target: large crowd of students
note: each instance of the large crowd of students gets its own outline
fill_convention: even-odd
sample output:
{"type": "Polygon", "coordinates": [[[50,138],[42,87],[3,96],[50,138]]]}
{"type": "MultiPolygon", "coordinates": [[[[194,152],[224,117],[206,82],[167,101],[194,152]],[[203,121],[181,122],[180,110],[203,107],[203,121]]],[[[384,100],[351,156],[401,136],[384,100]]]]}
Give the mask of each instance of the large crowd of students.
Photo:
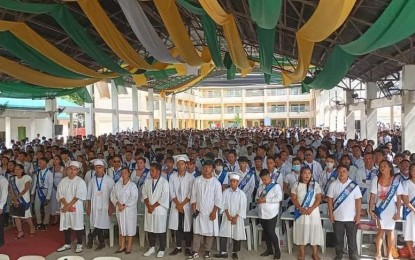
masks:
{"type": "Polygon", "coordinates": [[[0,246],[7,246],[4,236],[4,229],[13,217],[17,228],[15,239],[24,239],[22,220],[29,224],[29,236],[35,236],[37,231],[47,231],[49,225],[58,225],[64,234],[64,245],[56,250],[60,252],[71,249],[71,229],[77,233],[76,253],[83,252],[84,221],[87,215],[93,232],[89,233],[85,246],[89,249],[93,247],[94,239],[98,238],[97,251],[105,248],[105,233],[110,227],[112,214],[116,215],[119,231],[119,247],[115,254],[132,252],[132,241],[137,231],[137,218],[144,218],[144,229],[149,239],[149,248],[143,256],[155,255],[160,258],[165,255],[167,229],[174,230],[176,245],[169,255],[183,254],[190,259],[198,258],[203,244],[204,257],[228,258],[227,239],[232,239],[231,259],[238,259],[242,241],[246,240],[245,227],[248,223],[247,213],[256,213],[263,228],[267,250],[260,255],[281,259],[278,234],[274,231],[283,210],[294,209],[293,242],[300,247],[298,260],[305,259],[305,246],[311,244],[313,260],[320,259],[318,249],[324,242],[321,212],[327,215],[333,226],[336,240],[335,260],[342,259],[345,236],[347,240],[349,259],[358,260],[356,232],[364,224],[377,230],[375,259],[381,259],[381,248],[385,232],[389,259],[395,254],[394,230],[401,228],[411,259],[415,259],[412,249],[415,238],[415,162],[410,151],[399,151],[386,130],[375,140],[344,139],[344,134],[314,129],[259,128],[162,130],[129,132],[98,136],[70,137],[65,140],[40,138],[13,142],[9,150],[4,147],[1,153],[0,184],[0,246]],[[218,253],[212,254],[212,244],[215,237],[220,240],[218,253]],[[361,219],[370,220],[363,224],[361,219]]]}

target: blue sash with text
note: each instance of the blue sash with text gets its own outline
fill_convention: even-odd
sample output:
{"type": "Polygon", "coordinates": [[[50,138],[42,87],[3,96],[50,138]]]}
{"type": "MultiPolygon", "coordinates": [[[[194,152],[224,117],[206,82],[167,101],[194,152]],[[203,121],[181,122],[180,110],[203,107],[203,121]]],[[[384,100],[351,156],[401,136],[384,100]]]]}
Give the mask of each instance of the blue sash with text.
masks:
{"type": "MultiPolygon", "coordinates": [[[[314,188],[315,184],[313,181],[308,185],[310,185],[305,197],[304,198],[301,205],[302,208],[307,208],[311,206],[311,202],[313,198],[314,194],[314,188]]],[[[297,220],[301,215],[300,211],[296,208],[295,207],[294,214],[294,220],[297,220]]]]}
{"type": "Polygon", "coordinates": [[[338,170],[334,170],[330,175],[330,176],[326,183],[324,187],[324,194],[327,194],[328,188],[331,183],[336,180],[338,176],[337,171],[338,170]]]}
{"type": "Polygon", "coordinates": [[[348,185],[340,194],[335,200],[334,202],[333,211],[335,211],[347,198],[351,193],[358,185],[353,181],[348,184],[348,185]]]}
{"type": "MultiPolygon", "coordinates": [[[[405,206],[403,208],[403,220],[406,220],[407,216],[410,214],[411,210],[409,207],[405,206]]],[[[415,196],[410,202],[411,205],[415,207],[415,196]]]]}
{"type": "MultiPolygon", "coordinates": [[[[15,178],[11,181],[12,185],[11,186],[14,194],[16,195],[14,196],[18,196],[20,195],[20,191],[19,191],[15,181],[15,178]]],[[[19,204],[24,205],[25,210],[29,209],[30,207],[30,203],[27,203],[23,197],[19,197],[18,200],[19,204]]]]}
{"type": "Polygon", "coordinates": [[[271,182],[271,183],[266,186],[266,187],[261,193],[259,197],[262,198],[266,197],[267,193],[276,185],[278,184],[274,182],[271,182]]]}
{"type": "Polygon", "coordinates": [[[226,175],[227,177],[227,172],[223,170],[222,171],[219,177],[218,176],[218,180],[221,184],[222,186],[225,179],[226,175]]]}
{"type": "Polygon", "coordinates": [[[387,194],[386,199],[381,202],[379,206],[375,206],[374,212],[377,216],[380,220],[381,219],[381,215],[384,210],[386,209],[389,204],[393,199],[397,191],[398,187],[400,183],[400,178],[396,177],[393,180],[389,190],[387,194]]]}
{"type": "Polygon", "coordinates": [[[251,171],[249,171],[242,180],[239,184],[239,187],[242,191],[244,188],[247,184],[253,175],[253,172],[251,171]]]}
{"type": "Polygon", "coordinates": [[[142,175],[139,179],[137,183],[137,186],[141,187],[144,183],[148,175],[149,171],[149,169],[147,168],[145,168],[142,175]]]}

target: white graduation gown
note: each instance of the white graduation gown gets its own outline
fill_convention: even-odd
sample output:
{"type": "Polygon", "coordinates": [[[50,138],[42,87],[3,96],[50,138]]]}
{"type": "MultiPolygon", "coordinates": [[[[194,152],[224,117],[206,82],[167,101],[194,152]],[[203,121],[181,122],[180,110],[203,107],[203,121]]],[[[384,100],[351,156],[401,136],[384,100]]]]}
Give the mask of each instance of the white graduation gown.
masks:
{"type": "MultiPolygon", "coordinates": [[[[85,181],[77,176],[71,180],[67,177],[63,178],[59,184],[57,188],[57,200],[60,201],[63,197],[69,204],[75,197],[79,200],[73,205],[74,209],[74,212],[60,212],[60,231],[69,229],[78,230],[84,230],[84,208],[83,203],[86,199],[87,195],[87,189],[85,181]]],[[[63,208],[64,206],[61,202],[60,206],[63,208]]]]}
{"type": "Polygon", "coordinates": [[[167,221],[169,205],[169,183],[164,177],[159,177],[159,180],[151,179],[147,180],[144,184],[142,196],[143,203],[145,199],[148,199],[150,204],[152,205],[158,202],[160,205],[154,209],[154,211],[150,214],[147,209],[145,209],[144,218],[144,231],[148,232],[157,233],[162,233],[166,232],[167,228],[167,221]],[[152,189],[154,185],[154,190],[152,189]]]}
{"type": "Polygon", "coordinates": [[[111,192],[111,200],[113,204],[116,208],[116,214],[117,220],[119,227],[119,231],[122,236],[135,236],[136,232],[137,220],[137,210],[138,190],[136,184],[130,181],[124,186],[121,178],[114,186],[111,192]],[[116,206],[117,202],[124,204],[126,206],[124,210],[120,212],[116,206]]]}
{"type": "Polygon", "coordinates": [[[227,188],[223,193],[223,207],[221,211],[223,213],[222,217],[222,221],[220,227],[219,236],[231,238],[235,240],[246,240],[246,237],[244,224],[244,220],[246,217],[247,200],[244,192],[238,188],[235,191],[231,188],[227,188]],[[238,219],[236,224],[234,225],[227,219],[225,211],[227,209],[230,215],[234,216],[238,213],[238,219]]]}
{"type": "MultiPolygon", "coordinates": [[[[192,175],[185,173],[184,177],[180,177],[178,173],[174,173],[171,177],[169,182],[170,196],[171,200],[175,198],[182,202],[187,198],[190,200],[191,196],[191,192],[193,183],[195,179],[192,175]]],[[[172,200],[171,204],[169,220],[169,229],[178,230],[179,216],[179,212],[176,208],[175,204],[172,200]]],[[[190,232],[192,225],[192,210],[190,202],[184,206],[184,225],[183,223],[184,232],[190,232]]]]}
{"type": "Polygon", "coordinates": [[[102,178],[97,178],[96,176],[92,178],[88,185],[88,189],[87,200],[91,200],[90,226],[94,228],[106,229],[110,229],[110,217],[108,214],[108,210],[110,202],[110,197],[112,189],[115,183],[110,177],[104,174],[102,178]],[[99,193],[98,189],[98,185],[102,185],[99,193]]]}
{"type": "Polygon", "coordinates": [[[217,215],[215,219],[216,220],[212,221],[208,218],[215,206],[222,209],[222,188],[220,182],[216,178],[212,177],[209,179],[207,179],[202,176],[195,179],[193,185],[192,189],[191,204],[196,203],[196,208],[199,212],[198,216],[194,219],[193,224],[193,233],[205,236],[218,236],[219,232],[218,217],[217,215]]]}

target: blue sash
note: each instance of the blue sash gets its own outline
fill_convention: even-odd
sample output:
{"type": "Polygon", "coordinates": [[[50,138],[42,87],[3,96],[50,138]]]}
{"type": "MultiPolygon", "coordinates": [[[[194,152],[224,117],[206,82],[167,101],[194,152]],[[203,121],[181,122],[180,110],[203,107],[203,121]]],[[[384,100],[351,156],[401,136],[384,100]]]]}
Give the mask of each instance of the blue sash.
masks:
{"type": "MultiPolygon", "coordinates": [[[[373,173],[377,171],[377,169],[373,169],[371,170],[367,173],[366,174],[366,182],[369,181],[371,181],[373,178],[373,173]]],[[[365,194],[368,188],[361,188],[362,197],[365,194]]],[[[366,169],[365,170],[366,172],[366,169]]]]}
{"type": "Polygon", "coordinates": [[[253,167],[249,170],[252,171],[254,173],[255,177],[255,188],[258,188],[259,186],[259,176],[256,175],[256,171],[255,167],[253,167]]]}
{"type": "Polygon", "coordinates": [[[354,181],[351,181],[348,185],[340,194],[335,200],[334,203],[333,212],[344,202],[354,189],[355,188],[358,186],[354,181]]]}
{"type": "Polygon", "coordinates": [[[326,183],[324,187],[324,193],[326,196],[328,189],[329,185],[334,181],[336,180],[338,176],[337,171],[338,170],[334,170],[330,175],[330,176],[326,183]]]}
{"type": "Polygon", "coordinates": [[[386,199],[382,201],[378,207],[376,205],[374,211],[374,212],[377,216],[380,220],[381,219],[381,215],[382,213],[387,207],[392,200],[395,195],[397,190],[400,183],[400,178],[396,177],[393,180],[389,190],[387,194],[386,199]]]}
{"type": "MultiPolygon", "coordinates": [[[[53,179],[55,178],[55,172],[54,167],[50,167],[49,169],[53,174],[53,179]]],[[[56,192],[57,191],[57,187],[54,182],[53,180],[53,187],[53,188],[56,192]]]]}
{"type": "MultiPolygon", "coordinates": [[[[19,196],[20,195],[20,191],[19,191],[17,186],[16,183],[15,177],[11,182],[11,187],[15,196],[19,196]]],[[[25,210],[29,209],[30,207],[30,203],[27,203],[23,197],[19,197],[18,200],[19,204],[24,205],[25,210]]]]}
{"type": "Polygon", "coordinates": [[[218,180],[221,184],[222,186],[223,184],[223,183],[227,174],[227,172],[223,170],[222,171],[219,177],[218,176],[218,180]]]}
{"type": "Polygon", "coordinates": [[[121,176],[121,168],[122,170],[121,166],[116,172],[114,168],[113,177],[114,183],[116,183],[120,180],[121,176]]]}
{"type": "MultiPolygon", "coordinates": [[[[403,220],[406,220],[407,216],[410,214],[411,210],[409,207],[405,206],[403,208],[403,220]]],[[[415,208],[415,197],[410,201],[410,205],[411,203],[415,208]]]]}
{"type": "Polygon", "coordinates": [[[48,169],[45,169],[44,175],[42,177],[41,175],[42,171],[40,170],[37,176],[37,181],[36,186],[37,194],[42,204],[45,203],[46,199],[46,196],[43,190],[47,190],[46,186],[45,188],[44,186],[43,188],[45,180],[48,169]]]}
{"type": "MultiPolygon", "coordinates": [[[[303,200],[301,206],[303,208],[307,208],[311,206],[311,202],[313,198],[314,194],[314,190],[315,184],[313,181],[311,181],[310,186],[306,194],[306,195],[303,200]]],[[[300,211],[296,208],[295,207],[294,214],[294,220],[297,220],[301,215],[300,211]]]]}
{"type": "Polygon", "coordinates": [[[201,176],[200,172],[199,172],[196,170],[193,175],[194,178],[196,178],[200,176],[201,176]]]}
{"type": "Polygon", "coordinates": [[[277,170],[278,174],[276,177],[277,178],[273,178],[275,177],[274,171],[275,173],[275,170],[270,174],[270,178],[273,180],[277,181],[281,173],[279,173],[281,172],[277,170]]]}
{"type": "Polygon", "coordinates": [[[137,186],[140,187],[144,184],[146,178],[147,178],[149,171],[149,169],[147,168],[145,168],[142,175],[139,179],[137,183],[137,186]]]}
{"type": "Polygon", "coordinates": [[[244,188],[247,184],[253,175],[253,172],[251,171],[249,171],[238,185],[241,190],[245,189],[244,188]]]}
{"type": "Polygon", "coordinates": [[[266,197],[267,193],[276,185],[278,184],[274,182],[271,182],[271,183],[266,186],[266,187],[261,193],[259,197],[262,198],[266,197]]]}

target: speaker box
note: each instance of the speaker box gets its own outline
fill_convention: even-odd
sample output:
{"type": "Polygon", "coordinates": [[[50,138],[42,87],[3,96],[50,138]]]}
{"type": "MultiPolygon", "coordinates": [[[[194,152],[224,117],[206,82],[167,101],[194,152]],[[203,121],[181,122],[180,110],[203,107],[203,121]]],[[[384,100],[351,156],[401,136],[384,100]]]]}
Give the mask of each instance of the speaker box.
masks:
{"type": "Polygon", "coordinates": [[[55,135],[62,135],[63,133],[63,125],[54,125],[55,135]]]}

